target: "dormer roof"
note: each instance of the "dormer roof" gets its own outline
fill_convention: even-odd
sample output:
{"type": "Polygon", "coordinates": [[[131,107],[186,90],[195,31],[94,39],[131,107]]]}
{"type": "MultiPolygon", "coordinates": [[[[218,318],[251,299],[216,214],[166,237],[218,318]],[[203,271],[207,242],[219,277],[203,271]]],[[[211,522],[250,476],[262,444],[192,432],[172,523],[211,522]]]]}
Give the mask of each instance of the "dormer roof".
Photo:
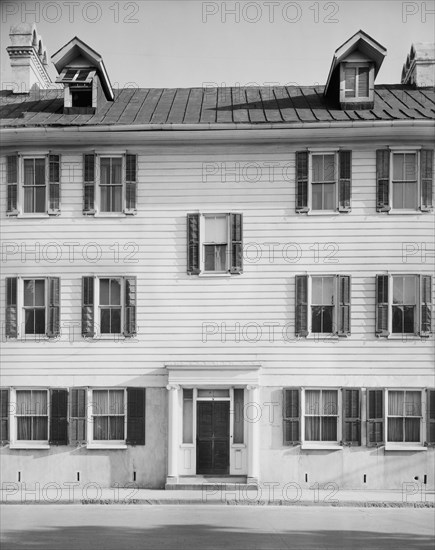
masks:
{"type": "Polygon", "coordinates": [[[59,74],[67,67],[77,66],[77,61],[85,63],[90,67],[94,67],[98,74],[107,100],[114,101],[114,94],[111,83],[109,78],[101,55],[77,37],[74,38],[52,55],[52,60],[59,74]]]}
{"type": "Polygon", "coordinates": [[[360,30],[335,50],[324,92],[325,97],[326,96],[334,76],[339,67],[339,64],[351,55],[356,52],[360,53],[369,60],[374,63],[375,77],[379,71],[387,52],[386,48],[379,43],[362,30],[360,30]]]}

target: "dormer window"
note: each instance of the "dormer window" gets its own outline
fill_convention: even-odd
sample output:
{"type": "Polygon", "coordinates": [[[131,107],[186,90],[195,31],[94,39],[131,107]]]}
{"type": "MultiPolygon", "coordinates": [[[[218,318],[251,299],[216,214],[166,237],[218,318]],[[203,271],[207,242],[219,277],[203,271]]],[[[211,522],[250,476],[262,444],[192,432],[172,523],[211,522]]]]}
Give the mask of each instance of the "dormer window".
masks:
{"type": "Polygon", "coordinates": [[[344,68],[345,82],[345,98],[369,98],[369,66],[358,67],[350,66],[344,68]]]}

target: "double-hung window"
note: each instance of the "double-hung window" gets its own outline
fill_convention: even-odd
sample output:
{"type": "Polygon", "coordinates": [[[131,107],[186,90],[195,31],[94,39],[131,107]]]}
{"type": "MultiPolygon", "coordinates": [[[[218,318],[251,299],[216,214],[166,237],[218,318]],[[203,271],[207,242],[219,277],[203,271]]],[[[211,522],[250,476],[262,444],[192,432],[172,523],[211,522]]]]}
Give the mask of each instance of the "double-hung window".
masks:
{"type": "Polygon", "coordinates": [[[432,277],[428,275],[400,274],[391,274],[389,275],[377,275],[376,280],[376,335],[380,337],[397,336],[414,336],[426,337],[430,336],[432,329],[432,277]]]}
{"type": "Polygon", "coordinates": [[[92,394],[93,441],[101,441],[121,443],[125,443],[125,425],[126,421],[125,394],[125,389],[93,389],[92,394]]]}
{"type": "Polygon", "coordinates": [[[40,277],[6,278],[6,337],[11,338],[39,337],[43,336],[54,338],[60,335],[60,278],[56,277],[44,278],[40,277]]]}
{"type": "Polygon", "coordinates": [[[351,284],[350,275],[298,275],[295,280],[296,284],[295,332],[298,337],[320,334],[343,336],[350,336],[350,306],[351,284]]]}
{"type": "Polygon", "coordinates": [[[351,212],[351,162],[352,156],[351,151],[339,150],[313,150],[296,152],[296,213],[332,213],[336,212],[343,213],[351,212]]]}
{"type": "Polygon", "coordinates": [[[211,214],[187,214],[187,273],[191,275],[218,274],[241,274],[243,269],[243,251],[242,247],[243,231],[243,218],[241,213],[215,213],[211,214]]]}
{"type": "Polygon", "coordinates": [[[84,154],[83,161],[83,213],[87,215],[136,214],[137,176],[137,154],[84,154]]]}
{"type": "Polygon", "coordinates": [[[345,98],[355,98],[362,99],[360,98],[369,99],[369,77],[370,71],[369,66],[345,66],[344,70],[345,90],[345,98]]]}
{"type": "Polygon", "coordinates": [[[335,389],[306,389],[304,393],[305,401],[305,409],[304,413],[305,427],[305,441],[310,442],[338,442],[338,429],[339,407],[338,398],[339,392],[335,389]]]}
{"type": "Polygon", "coordinates": [[[387,440],[390,442],[404,442],[409,443],[420,442],[421,438],[422,407],[421,398],[421,391],[417,390],[388,390],[387,395],[388,402],[387,423],[387,440]]]}
{"type": "Polygon", "coordinates": [[[16,390],[16,438],[17,442],[32,442],[42,444],[48,444],[48,390],[44,389],[40,390],[16,390]]]}
{"type": "Polygon", "coordinates": [[[433,187],[433,149],[417,149],[413,148],[407,149],[391,148],[376,151],[377,167],[377,189],[376,206],[378,212],[389,212],[396,213],[423,211],[431,211],[433,207],[432,191],[433,187]]]}
{"type": "Polygon", "coordinates": [[[53,154],[26,156],[16,154],[7,157],[7,215],[11,216],[22,215],[60,215],[60,189],[61,167],[60,155],[53,154]]]}
{"type": "Polygon", "coordinates": [[[373,108],[374,102],[374,86],[375,70],[374,63],[368,61],[360,56],[360,59],[350,59],[340,63],[340,105],[342,109],[366,109],[373,108]]]}
{"type": "Polygon", "coordinates": [[[82,278],[82,336],[89,338],[122,335],[127,338],[136,335],[136,277],[107,276],[97,277],[87,276],[82,278]]]}

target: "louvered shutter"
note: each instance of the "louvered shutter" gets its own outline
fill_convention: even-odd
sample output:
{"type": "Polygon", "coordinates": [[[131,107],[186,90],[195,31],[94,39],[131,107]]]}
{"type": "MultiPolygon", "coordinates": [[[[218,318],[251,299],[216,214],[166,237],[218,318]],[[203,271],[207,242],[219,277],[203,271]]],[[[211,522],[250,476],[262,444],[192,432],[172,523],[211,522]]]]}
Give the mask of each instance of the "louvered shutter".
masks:
{"type": "Polygon", "coordinates": [[[338,211],[340,212],[346,213],[351,211],[351,183],[352,151],[339,151],[339,206],[338,211]]]}
{"type": "Polygon", "coordinates": [[[136,445],[145,445],[145,408],[146,398],[145,388],[127,388],[127,444],[136,445]]]}
{"type": "Polygon", "coordinates": [[[300,388],[285,388],[283,391],[283,422],[284,436],[283,434],[284,445],[292,445],[300,443],[301,439],[300,428],[300,388]]]}
{"type": "Polygon", "coordinates": [[[187,273],[191,275],[200,274],[200,214],[187,214],[187,273]]]}
{"type": "Polygon", "coordinates": [[[126,154],[126,167],[125,165],[126,172],[125,177],[126,187],[126,191],[125,214],[132,215],[137,213],[136,209],[137,199],[137,155],[133,154],[126,154]]]}
{"type": "Polygon", "coordinates": [[[49,291],[48,296],[49,300],[48,305],[48,319],[47,336],[50,338],[54,338],[59,336],[60,332],[60,278],[56,277],[48,277],[48,287],[49,291]]]}
{"type": "Polygon", "coordinates": [[[383,402],[384,394],[384,390],[380,389],[367,389],[367,446],[375,446],[383,443],[384,439],[384,406],[383,402]]]}
{"type": "Polygon", "coordinates": [[[420,207],[421,211],[431,211],[433,208],[433,150],[426,150],[422,149],[420,153],[420,167],[421,189],[421,202],[420,207]]]}
{"type": "Polygon", "coordinates": [[[137,332],[136,313],[137,289],[137,284],[136,277],[125,277],[125,322],[124,337],[131,337],[135,336],[137,332]]]}
{"type": "Polygon", "coordinates": [[[1,389],[0,392],[0,443],[3,444],[7,443],[9,440],[9,389],[1,389]]]}
{"type": "Polygon", "coordinates": [[[70,405],[69,428],[69,437],[71,445],[72,444],[86,443],[86,426],[87,422],[86,413],[86,389],[82,388],[72,388],[70,391],[70,405]]]}
{"type": "Polygon", "coordinates": [[[337,277],[338,291],[338,309],[337,313],[338,317],[337,328],[337,332],[339,336],[347,336],[351,334],[350,320],[351,316],[351,277],[346,275],[341,275],[337,277]]]}
{"type": "Polygon", "coordinates": [[[94,277],[84,276],[82,279],[82,336],[89,338],[93,338],[95,334],[94,325],[94,310],[95,306],[94,297],[94,277]]]}
{"type": "Polygon", "coordinates": [[[376,275],[376,329],[375,329],[377,337],[389,337],[389,308],[388,295],[389,279],[388,275],[376,275]]]}
{"type": "Polygon", "coordinates": [[[18,214],[18,155],[11,155],[7,157],[7,215],[13,216],[18,214]]]}
{"type": "Polygon", "coordinates": [[[305,337],[308,335],[308,275],[298,275],[295,277],[296,289],[296,301],[295,324],[295,330],[296,336],[305,337]]]}
{"type": "Polygon", "coordinates": [[[427,392],[427,436],[426,434],[427,439],[427,443],[431,445],[435,445],[435,389],[428,389],[427,392]]]}
{"type": "Polygon", "coordinates": [[[343,391],[343,420],[342,424],[343,428],[343,442],[350,445],[361,445],[361,390],[354,388],[345,388],[343,391]]]}
{"type": "Polygon", "coordinates": [[[230,273],[235,274],[241,274],[243,271],[243,215],[239,213],[231,213],[230,216],[230,273]]]}
{"type": "Polygon", "coordinates": [[[17,303],[17,285],[18,279],[15,277],[11,278],[6,278],[6,336],[10,338],[17,338],[18,334],[17,303]]]}
{"type": "Polygon", "coordinates": [[[432,329],[432,322],[431,318],[432,310],[432,277],[429,275],[422,275],[420,278],[420,287],[421,307],[420,332],[420,336],[427,337],[431,335],[432,329]]]}
{"type": "Polygon", "coordinates": [[[51,397],[50,416],[50,444],[61,445],[68,445],[68,423],[67,419],[68,415],[68,391],[65,389],[52,389],[50,392],[51,397]]]}
{"type": "Polygon", "coordinates": [[[308,152],[304,151],[296,152],[296,213],[304,213],[309,211],[308,204],[308,152]]]}
{"type": "Polygon", "coordinates": [[[49,195],[48,214],[51,215],[60,215],[60,181],[61,159],[60,155],[56,155],[50,154],[48,157],[48,191],[49,195]]]}
{"type": "Polygon", "coordinates": [[[95,193],[96,171],[96,154],[85,154],[83,157],[83,213],[90,215],[95,214],[95,193]]]}
{"type": "Polygon", "coordinates": [[[376,208],[378,212],[388,212],[390,209],[389,193],[390,181],[390,152],[387,148],[386,150],[376,150],[376,177],[377,181],[376,204],[376,208]]]}

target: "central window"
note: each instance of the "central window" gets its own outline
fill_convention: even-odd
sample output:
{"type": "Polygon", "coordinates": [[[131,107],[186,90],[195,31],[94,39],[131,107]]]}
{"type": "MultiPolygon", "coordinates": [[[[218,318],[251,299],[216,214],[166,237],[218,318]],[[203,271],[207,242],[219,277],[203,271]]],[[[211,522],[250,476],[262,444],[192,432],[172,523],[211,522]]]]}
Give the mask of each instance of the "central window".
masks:
{"type": "Polygon", "coordinates": [[[313,154],[311,158],[312,164],[312,210],[335,210],[336,206],[336,155],[333,153],[329,154],[313,154]]]}
{"type": "Polygon", "coordinates": [[[369,94],[369,67],[368,66],[364,67],[345,67],[345,98],[368,98],[369,94]]]}
{"type": "Polygon", "coordinates": [[[204,241],[203,246],[204,272],[223,272],[227,271],[228,232],[228,219],[227,215],[222,214],[218,215],[204,215],[204,241]]]}
{"type": "Polygon", "coordinates": [[[311,317],[311,328],[313,333],[333,333],[334,300],[334,290],[335,276],[312,276],[312,294],[311,317]]]}
{"type": "Polygon", "coordinates": [[[421,437],[420,433],[420,429],[422,417],[421,396],[421,391],[402,391],[390,390],[388,393],[388,433],[387,440],[390,442],[420,442],[421,437]]]}
{"type": "Polygon", "coordinates": [[[402,334],[414,334],[416,331],[416,319],[417,299],[418,287],[417,289],[418,277],[411,275],[406,275],[402,276],[393,276],[393,293],[392,316],[392,332],[402,334]]]}
{"type": "Polygon", "coordinates": [[[124,442],[125,438],[125,390],[93,390],[92,395],[93,438],[96,441],[124,442]]]}
{"type": "Polygon", "coordinates": [[[313,390],[307,389],[305,392],[305,441],[337,442],[338,438],[338,390],[313,390]]]}
{"type": "Polygon", "coordinates": [[[46,333],[46,309],[45,286],[45,279],[24,279],[23,283],[24,287],[24,300],[23,302],[24,312],[25,334],[39,334],[41,335],[46,333]]]}
{"type": "Polygon", "coordinates": [[[100,165],[100,188],[101,212],[122,212],[122,159],[120,158],[102,157],[100,165]]]}
{"type": "Polygon", "coordinates": [[[121,288],[121,282],[119,279],[107,278],[99,279],[100,291],[100,298],[99,302],[100,314],[100,330],[101,334],[117,334],[121,333],[121,315],[122,311],[121,288]]]}
{"type": "Polygon", "coordinates": [[[46,186],[45,163],[45,158],[26,158],[24,161],[24,180],[23,184],[24,192],[24,213],[42,213],[46,212],[46,186]]]}
{"type": "Polygon", "coordinates": [[[393,209],[403,209],[416,210],[418,206],[418,189],[417,166],[417,153],[400,153],[392,153],[392,177],[393,209]]]}
{"type": "Polygon", "coordinates": [[[48,442],[48,394],[47,390],[16,390],[16,404],[17,410],[16,414],[17,430],[17,440],[22,441],[29,441],[48,442]]]}

